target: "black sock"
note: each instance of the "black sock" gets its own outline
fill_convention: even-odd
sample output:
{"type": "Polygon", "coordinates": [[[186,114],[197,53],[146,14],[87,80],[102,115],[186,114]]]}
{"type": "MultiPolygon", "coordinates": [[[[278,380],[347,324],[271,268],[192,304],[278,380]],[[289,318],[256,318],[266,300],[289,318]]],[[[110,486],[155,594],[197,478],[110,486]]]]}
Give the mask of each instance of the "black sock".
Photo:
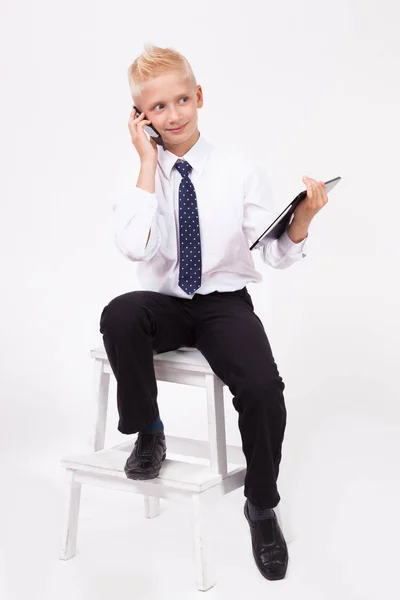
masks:
{"type": "Polygon", "coordinates": [[[247,500],[248,504],[249,516],[252,521],[261,520],[269,518],[273,518],[275,515],[274,509],[270,508],[258,508],[251,504],[250,500],[247,500]]]}

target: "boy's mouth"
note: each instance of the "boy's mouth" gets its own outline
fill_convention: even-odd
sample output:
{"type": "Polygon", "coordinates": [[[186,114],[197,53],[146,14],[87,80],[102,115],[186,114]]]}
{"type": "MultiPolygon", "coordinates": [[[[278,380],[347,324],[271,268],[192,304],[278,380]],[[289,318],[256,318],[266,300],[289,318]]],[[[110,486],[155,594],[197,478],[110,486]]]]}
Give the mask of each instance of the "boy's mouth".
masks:
{"type": "Polygon", "coordinates": [[[166,130],[173,133],[178,133],[182,131],[183,131],[183,130],[186,126],[186,124],[184,125],[179,128],[171,129],[166,130]]]}

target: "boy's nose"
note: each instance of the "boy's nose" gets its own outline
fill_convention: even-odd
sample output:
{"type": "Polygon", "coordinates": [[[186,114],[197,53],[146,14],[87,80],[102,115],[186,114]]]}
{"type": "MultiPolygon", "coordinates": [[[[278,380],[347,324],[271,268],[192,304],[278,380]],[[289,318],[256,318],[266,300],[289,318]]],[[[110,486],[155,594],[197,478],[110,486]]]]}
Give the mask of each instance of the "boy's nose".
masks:
{"type": "Polygon", "coordinates": [[[168,121],[171,123],[179,123],[180,121],[179,113],[175,110],[170,110],[168,114],[168,121]]]}

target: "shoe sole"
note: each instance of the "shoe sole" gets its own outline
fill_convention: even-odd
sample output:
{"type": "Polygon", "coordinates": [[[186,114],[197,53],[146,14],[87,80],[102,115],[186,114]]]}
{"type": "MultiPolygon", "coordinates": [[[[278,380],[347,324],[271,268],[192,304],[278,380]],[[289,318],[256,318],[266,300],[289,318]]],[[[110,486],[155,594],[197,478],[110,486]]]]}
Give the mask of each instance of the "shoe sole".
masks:
{"type": "MultiPolygon", "coordinates": [[[[141,473],[129,472],[125,471],[127,478],[134,480],[147,480],[157,478],[159,475],[162,465],[161,465],[159,470],[157,472],[149,473],[144,473],[146,472],[141,473]]],[[[162,458],[162,461],[164,461],[166,457],[166,453],[165,452],[162,458]]]]}
{"type": "MultiPolygon", "coordinates": [[[[285,569],[284,573],[275,575],[271,574],[267,574],[266,572],[262,570],[261,566],[259,565],[258,558],[253,543],[252,544],[252,551],[255,562],[258,569],[262,576],[267,579],[271,581],[280,580],[285,578],[289,561],[287,560],[285,565],[285,569]]],[[[243,511],[246,519],[250,527],[250,523],[248,515],[246,513],[246,507],[245,505],[243,511]]]]}

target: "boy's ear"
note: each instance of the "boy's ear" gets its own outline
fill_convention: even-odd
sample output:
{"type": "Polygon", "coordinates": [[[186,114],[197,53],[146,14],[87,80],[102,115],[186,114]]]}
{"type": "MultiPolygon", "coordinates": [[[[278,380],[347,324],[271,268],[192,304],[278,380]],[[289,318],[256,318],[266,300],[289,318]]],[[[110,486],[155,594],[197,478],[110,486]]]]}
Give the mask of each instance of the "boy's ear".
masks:
{"type": "Polygon", "coordinates": [[[201,108],[203,105],[203,96],[202,89],[200,85],[198,85],[196,94],[197,96],[197,108],[201,108]]]}

